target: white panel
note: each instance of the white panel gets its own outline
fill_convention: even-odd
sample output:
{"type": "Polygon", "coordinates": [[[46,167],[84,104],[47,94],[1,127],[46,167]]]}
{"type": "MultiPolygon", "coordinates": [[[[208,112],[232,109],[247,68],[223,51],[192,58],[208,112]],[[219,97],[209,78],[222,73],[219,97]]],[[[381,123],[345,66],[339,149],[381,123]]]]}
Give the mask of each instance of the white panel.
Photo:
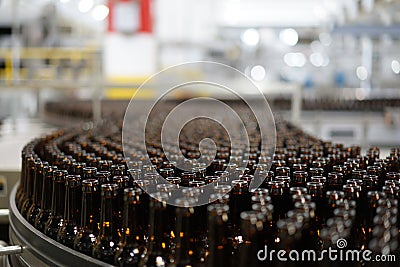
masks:
{"type": "Polygon", "coordinates": [[[132,33],[138,30],[139,26],[140,17],[139,12],[140,14],[139,6],[138,2],[117,2],[114,7],[114,12],[113,21],[115,30],[121,32],[128,33],[132,33]]]}
{"type": "Polygon", "coordinates": [[[155,25],[155,33],[158,39],[162,42],[201,42],[208,41],[212,39],[216,29],[215,20],[216,9],[215,8],[214,0],[204,0],[200,1],[196,0],[156,0],[154,3],[155,25]]]}
{"type": "Polygon", "coordinates": [[[335,3],[327,5],[325,1],[315,0],[282,0],[278,1],[274,0],[226,0],[224,1],[218,1],[218,12],[219,10],[218,22],[220,25],[237,26],[268,26],[272,27],[309,26],[316,26],[320,25],[321,21],[325,21],[329,19],[331,15],[335,14],[338,7],[342,5],[340,1],[330,1],[335,3]]]}
{"type": "Polygon", "coordinates": [[[104,45],[104,54],[103,59],[104,73],[106,77],[125,76],[145,76],[154,74],[156,70],[156,44],[153,36],[148,34],[125,35],[117,33],[109,33],[105,36],[104,45]]]}

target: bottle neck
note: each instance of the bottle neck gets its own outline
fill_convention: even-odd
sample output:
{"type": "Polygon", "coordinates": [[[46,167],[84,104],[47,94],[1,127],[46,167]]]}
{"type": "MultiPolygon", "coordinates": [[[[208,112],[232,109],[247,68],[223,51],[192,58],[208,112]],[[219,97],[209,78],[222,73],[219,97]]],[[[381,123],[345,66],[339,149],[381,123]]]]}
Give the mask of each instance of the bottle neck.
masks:
{"type": "Polygon", "coordinates": [[[34,180],[33,197],[34,204],[38,205],[38,207],[41,203],[40,198],[42,194],[43,173],[43,171],[41,170],[37,170],[35,174],[34,180]]]}
{"type": "Polygon", "coordinates": [[[209,233],[208,231],[209,239],[209,253],[208,260],[209,264],[206,266],[214,266],[223,258],[228,260],[231,250],[228,238],[229,234],[229,230],[227,226],[227,214],[210,214],[208,219],[209,223],[209,233]]]}
{"type": "Polygon", "coordinates": [[[64,219],[69,222],[75,225],[77,225],[78,224],[80,220],[79,215],[80,208],[79,204],[82,202],[82,196],[80,184],[78,184],[71,186],[67,186],[66,190],[65,199],[64,219]]]}
{"type": "Polygon", "coordinates": [[[61,180],[53,180],[53,184],[52,201],[52,209],[51,207],[52,212],[52,216],[63,216],[64,211],[65,191],[65,181],[61,180]]]}
{"type": "Polygon", "coordinates": [[[90,191],[92,192],[83,192],[82,200],[81,221],[82,228],[91,232],[95,232],[97,227],[98,221],[98,197],[96,197],[96,194],[100,194],[99,193],[95,191],[90,191]]]}
{"type": "Polygon", "coordinates": [[[151,227],[150,232],[150,241],[149,250],[153,252],[157,250],[157,252],[166,250],[168,246],[167,228],[168,226],[167,224],[168,216],[166,204],[165,202],[155,202],[151,202],[150,219],[150,223],[151,227]]]}
{"type": "Polygon", "coordinates": [[[141,216],[140,212],[141,206],[140,196],[135,196],[135,199],[129,199],[125,200],[124,204],[123,231],[122,239],[124,243],[129,244],[137,243],[141,245],[145,245],[145,233],[143,227],[143,223],[140,217],[141,216]]]}
{"type": "Polygon", "coordinates": [[[34,180],[35,174],[35,169],[34,164],[35,163],[31,162],[30,163],[28,166],[28,172],[25,187],[26,185],[26,190],[25,190],[27,197],[27,198],[31,198],[33,193],[34,180]]]}
{"type": "Polygon", "coordinates": [[[191,256],[194,252],[194,248],[191,248],[191,240],[192,234],[190,221],[194,213],[194,208],[190,207],[184,208],[186,207],[178,207],[177,210],[176,234],[177,238],[176,247],[176,260],[177,264],[184,263],[191,263],[191,256]]]}
{"type": "Polygon", "coordinates": [[[116,196],[105,195],[107,196],[102,196],[101,203],[101,207],[100,228],[100,235],[104,238],[114,239],[114,233],[113,216],[115,197],[116,196]]]}
{"type": "Polygon", "coordinates": [[[49,210],[51,209],[52,201],[52,194],[49,194],[49,191],[52,190],[52,171],[50,174],[49,172],[44,176],[43,180],[41,194],[41,208],[44,210],[49,210]]]}

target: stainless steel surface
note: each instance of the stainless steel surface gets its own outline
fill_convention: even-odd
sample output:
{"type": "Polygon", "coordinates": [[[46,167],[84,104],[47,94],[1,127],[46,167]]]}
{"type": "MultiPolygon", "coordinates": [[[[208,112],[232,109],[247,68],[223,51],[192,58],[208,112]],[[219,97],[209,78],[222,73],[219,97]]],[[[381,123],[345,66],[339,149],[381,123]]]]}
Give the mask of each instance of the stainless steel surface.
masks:
{"type": "Polygon", "coordinates": [[[87,266],[91,267],[96,266],[111,266],[108,264],[97,260],[66,247],[55,241],[49,238],[37,230],[22,217],[16,207],[15,202],[15,196],[18,183],[12,190],[10,197],[10,244],[19,244],[24,247],[23,254],[12,255],[8,256],[12,266],[87,266]]]}
{"type": "Polygon", "coordinates": [[[15,246],[10,246],[0,247],[0,256],[10,255],[23,253],[23,247],[19,245],[13,245],[15,246]]]}
{"type": "Polygon", "coordinates": [[[8,224],[9,222],[9,209],[0,209],[0,224],[8,224]]]}

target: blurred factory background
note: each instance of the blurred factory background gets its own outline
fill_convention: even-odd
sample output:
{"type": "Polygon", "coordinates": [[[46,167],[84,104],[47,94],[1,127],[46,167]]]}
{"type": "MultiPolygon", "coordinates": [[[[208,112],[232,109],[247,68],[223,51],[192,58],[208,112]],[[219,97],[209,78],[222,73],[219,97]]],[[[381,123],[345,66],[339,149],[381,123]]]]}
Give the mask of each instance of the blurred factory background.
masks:
{"type": "MultiPolygon", "coordinates": [[[[189,61],[215,61],[234,67],[248,75],[266,95],[274,112],[278,113],[319,137],[348,144],[360,144],[364,149],[374,144],[382,147],[399,146],[400,139],[400,1],[390,0],[208,0],[0,0],[0,116],[2,123],[0,132],[1,168],[4,172],[20,169],[19,155],[22,145],[31,138],[54,127],[66,123],[64,119],[49,120],[49,115],[60,100],[73,103],[77,100],[86,100],[90,111],[85,119],[101,119],[101,104],[111,99],[129,100],[141,83],[155,73],[169,66],[189,61]]],[[[190,72],[178,74],[194,78],[209,75],[225,75],[221,73],[190,72]]],[[[155,88],[146,88],[137,96],[146,99],[156,95],[155,88]]],[[[196,92],[205,96],[214,92],[196,92]]]]}

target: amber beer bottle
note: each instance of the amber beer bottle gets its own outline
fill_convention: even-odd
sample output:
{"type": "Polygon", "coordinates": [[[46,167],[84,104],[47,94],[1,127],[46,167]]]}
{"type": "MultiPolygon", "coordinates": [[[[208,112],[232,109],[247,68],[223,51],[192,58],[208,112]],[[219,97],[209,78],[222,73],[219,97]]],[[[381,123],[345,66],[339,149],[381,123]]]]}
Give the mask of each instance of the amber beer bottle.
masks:
{"type": "Polygon", "coordinates": [[[357,185],[352,185],[348,184],[343,186],[343,191],[345,195],[345,199],[355,201],[356,205],[356,212],[354,222],[352,225],[350,234],[352,238],[349,241],[348,247],[352,249],[361,249],[365,243],[366,239],[366,235],[363,224],[365,215],[365,208],[360,200],[361,186],[357,185]]]}
{"type": "Polygon", "coordinates": [[[175,204],[179,205],[176,209],[176,229],[177,239],[176,243],[175,264],[170,266],[182,267],[191,266],[198,266],[200,262],[197,262],[195,257],[196,245],[194,241],[193,234],[193,226],[191,223],[191,218],[195,216],[195,210],[193,206],[196,202],[194,198],[179,198],[175,200],[175,204]]]}
{"type": "Polygon", "coordinates": [[[35,220],[34,226],[37,229],[41,232],[44,232],[45,225],[51,213],[52,197],[52,193],[53,173],[57,170],[57,166],[47,166],[49,167],[44,167],[44,174],[41,193],[41,201],[40,210],[35,220]]]}
{"type": "Polygon", "coordinates": [[[251,194],[249,191],[248,181],[234,180],[232,183],[232,190],[230,195],[229,208],[231,215],[232,215],[231,222],[235,231],[239,231],[240,227],[240,213],[247,210],[251,210],[251,194]]]}
{"type": "Polygon", "coordinates": [[[82,198],[81,183],[81,179],[80,175],[67,175],[66,180],[66,186],[64,215],[62,223],[57,236],[57,241],[66,246],[73,248],[74,240],[78,232],[80,223],[80,213],[82,198]]]}
{"type": "Polygon", "coordinates": [[[101,205],[100,228],[100,232],[93,247],[92,255],[93,257],[108,263],[113,264],[117,245],[116,234],[116,230],[114,224],[113,212],[115,208],[117,196],[118,184],[102,184],[101,187],[101,205]]]}
{"type": "Polygon", "coordinates": [[[323,183],[315,182],[308,182],[307,184],[308,192],[311,196],[312,200],[316,205],[315,218],[318,227],[324,227],[325,225],[328,211],[327,206],[327,201],[323,191],[323,183]]]}
{"type": "Polygon", "coordinates": [[[28,163],[28,174],[26,182],[26,193],[24,197],[24,199],[22,199],[21,210],[21,214],[24,218],[28,218],[26,216],[31,205],[32,205],[33,201],[34,182],[35,176],[36,165],[41,164],[40,159],[38,159],[34,161],[29,160],[28,163]]]}
{"type": "Polygon", "coordinates": [[[365,231],[366,239],[365,243],[367,244],[371,241],[373,229],[375,225],[374,220],[375,215],[376,217],[376,210],[378,206],[378,201],[381,199],[386,199],[386,194],[382,192],[378,191],[369,191],[367,194],[367,208],[366,213],[364,219],[365,220],[363,224],[364,226],[365,231]]]}
{"type": "Polygon", "coordinates": [[[95,167],[84,167],[82,171],[83,175],[82,173],[82,178],[86,180],[87,179],[94,179],[97,172],[97,168],[95,167]]]}
{"type": "Polygon", "coordinates": [[[258,237],[262,236],[262,232],[265,225],[266,218],[261,212],[253,211],[246,211],[241,213],[241,227],[243,234],[243,239],[244,241],[239,253],[240,254],[239,261],[239,267],[245,267],[249,266],[256,267],[266,264],[258,260],[257,256],[260,249],[264,249],[264,242],[258,237]]]}
{"type": "Polygon", "coordinates": [[[29,155],[31,156],[27,156],[25,160],[25,164],[23,164],[24,168],[22,169],[21,178],[21,189],[19,193],[16,198],[16,203],[17,209],[21,211],[22,205],[25,200],[26,196],[28,192],[28,182],[30,178],[30,166],[34,164],[34,159],[35,157],[33,153],[29,155]]]}
{"type": "Polygon", "coordinates": [[[87,255],[91,256],[92,254],[93,246],[99,233],[98,229],[99,217],[100,197],[100,193],[98,185],[98,181],[95,179],[87,179],[82,181],[82,193],[81,218],[81,227],[76,236],[74,240],[74,244],[73,248],[78,251],[87,255]]]}
{"type": "Polygon", "coordinates": [[[165,223],[168,219],[168,213],[166,201],[168,198],[168,193],[156,193],[156,198],[150,199],[150,214],[149,223],[150,227],[149,240],[148,250],[142,260],[139,266],[146,267],[163,267],[167,266],[170,262],[171,253],[170,248],[169,229],[169,225],[165,223]]]}
{"type": "Polygon", "coordinates": [[[125,188],[124,191],[123,226],[123,231],[116,252],[114,264],[118,266],[139,266],[140,261],[146,249],[146,244],[144,227],[140,209],[143,209],[141,197],[143,193],[140,188],[125,188]]]}
{"type": "Polygon", "coordinates": [[[270,196],[272,201],[272,205],[274,206],[274,211],[273,216],[275,224],[279,219],[283,219],[285,217],[285,213],[288,211],[289,207],[283,206],[282,203],[285,203],[283,194],[284,182],[278,181],[272,181],[268,183],[269,188],[268,188],[270,196]]]}
{"type": "Polygon", "coordinates": [[[21,197],[22,194],[24,194],[26,177],[27,169],[27,163],[26,163],[29,157],[32,157],[32,155],[29,151],[28,146],[29,148],[29,144],[23,148],[23,149],[21,153],[21,175],[19,184],[17,190],[15,198],[16,204],[18,209],[20,208],[19,205],[19,201],[21,197]]]}
{"type": "Polygon", "coordinates": [[[206,259],[206,266],[208,267],[221,266],[228,267],[232,266],[231,260],[232,258],[232,244],[229,239],[229,230],[228,226],[229,210],[229,206],[224,204],[212,204],[207,207],[208,221],[208,229],[209,251],[208,257],[206,259]]]}
{"type": "Polygon", "coordinates": [[[118,232],[118,236],[121,236],[123,231],[122,226],[123,217],[124,197],[124,192],[123,190],[128,187],[129,180],[129,176],[114,176],[113,179],[113,183],[117,184],[118,186],[117,193],[117,197],[115,209],[113,210],[114,216],[114,226],[118,232]]]}
{"type": "Polygon", "coordinates": [[[58,231],[62,223],[63,219],[64,212],[65,188],[65,183],[67,171],[63,170],[58,170],[54,172],[53,179],[52,202],[51,214],[49,218],[46,223],[44,230],[44,234],[56,240],[57,238],[58,231]]]}
{"type": "Polygon", "coordinates": [[[35,220],[40,208],[40,201],[42,186],[43,179],[44,167],[48,167],[48,163],[46,162],[37,162],[35,165],[35,175],[33,183],[33,200],[32,204],[27,213],[27,219],[30,224],[34,225],[35,220]]]}

